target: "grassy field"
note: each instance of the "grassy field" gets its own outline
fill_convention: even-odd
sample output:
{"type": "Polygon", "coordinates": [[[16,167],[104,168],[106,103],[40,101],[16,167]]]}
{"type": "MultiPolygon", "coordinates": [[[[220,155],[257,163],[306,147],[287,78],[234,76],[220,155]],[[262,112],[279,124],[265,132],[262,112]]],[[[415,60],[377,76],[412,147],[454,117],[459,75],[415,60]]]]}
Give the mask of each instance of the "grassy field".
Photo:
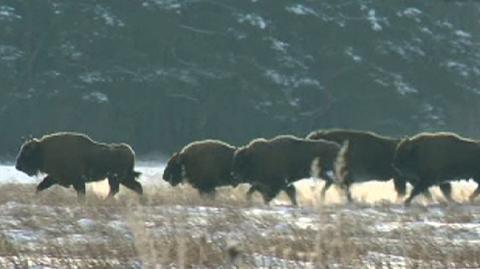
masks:
{"type": "Polygon", "coordinates": [[[316,199],[319,186],[306,183],[299,185],[301,206],[297,208],[289,207],[285,195],[280,196],[272,206],[264,206],[257,195],[251,204],[244,200],[246,185],[236,189],[222,189],[215,200],[203,199],[189,187],[172,188],[162,185],[146,187],[146,202],[141,204],[137,196],[129,191],[122,191],[115,200],[104,201],[102,197],[106,191],[106,183],[100,183],[89,189],[85,206],[77,203],[73,190],[55,187],[38,195],[34,194],[34,184],[0,184],[0,268],[376,268],[480,268],[480,205],[463,202],[473,186],[466,184],[454,185],[455,197],[461,203],[448,205],[440,199],[428,202],[421,199],[409,209],[397,202],[391,184],[373,183],[357,185],[353,191],[358,202],[347,206],[334,189],[330,192],[326,204],[316,199]]]}

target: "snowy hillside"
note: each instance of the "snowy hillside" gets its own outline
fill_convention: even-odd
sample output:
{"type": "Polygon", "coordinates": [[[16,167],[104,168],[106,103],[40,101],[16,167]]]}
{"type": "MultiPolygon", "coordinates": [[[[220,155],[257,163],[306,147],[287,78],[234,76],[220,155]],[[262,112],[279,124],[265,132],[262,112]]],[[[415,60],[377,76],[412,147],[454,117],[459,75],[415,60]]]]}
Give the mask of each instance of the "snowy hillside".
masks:
{"type": "Polygon", "coordinates": [[[395,136],[429,130],[452,130],[468,136],[480,137],[478,124],[480,97],[480,1],[398,1],[394,3],[374,0],[344,1],[278,0],[244,1],[229,0],[223,1],[205,0],[81,1],[68,0],[32,1],[5,0],[0,3],[0,125],[3,131],[0,141],[0,154],[15,155],[21,136],[38,135],[58,130],[76,130],[84,132],[99,140],[130,142],[140,155],[152,151],[170,153],[188,142],[202,138],[218,138],[234,144],[242,144],[255,137],[289,133],[304,135],[313,129],[328,127],[344,127],[373,130],[395,136]]]}

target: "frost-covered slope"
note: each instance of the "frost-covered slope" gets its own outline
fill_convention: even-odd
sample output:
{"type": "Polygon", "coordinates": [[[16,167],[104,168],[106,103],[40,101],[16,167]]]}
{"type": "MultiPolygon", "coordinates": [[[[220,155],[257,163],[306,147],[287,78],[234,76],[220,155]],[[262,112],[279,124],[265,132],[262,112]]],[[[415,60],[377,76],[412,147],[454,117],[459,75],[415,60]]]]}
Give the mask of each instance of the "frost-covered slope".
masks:
{"type": "Polygon", "coordinates": [[[0,4],[0,84],[0,124],[3,128],[0,150],[14,154],[19,136],[31,133],[38,134],[55,130],[81,130],[103,139],[129,141],[141,153],[152,151],[172,151],[191,140],[207,137],[222,138],[234,143],[242,143],[254,137],[289,132],[304,134],[314,128],[338,126],[375,130],[394,135],[426,130],[448,129],[478,137],[480,59],[479,32],[480,5],[478,1],[400,1],[390,2],[371,0],[349,1],[320,1],[260,0],[256,1],[172,0],[116,1],[111,2],[60,0],[34,2],[6,0],[0,4]]]}

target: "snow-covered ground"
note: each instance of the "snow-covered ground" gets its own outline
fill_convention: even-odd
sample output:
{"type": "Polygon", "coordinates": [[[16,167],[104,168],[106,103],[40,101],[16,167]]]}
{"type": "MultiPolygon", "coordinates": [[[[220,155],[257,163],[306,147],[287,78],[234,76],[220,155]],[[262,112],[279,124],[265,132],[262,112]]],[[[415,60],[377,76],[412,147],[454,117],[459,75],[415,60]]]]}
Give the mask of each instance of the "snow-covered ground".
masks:
{"type": "Polygon", "coordinates": [[[157,268],[243,268],[356,268],[472,268],[480,266],[480,205],[465,203],[465,199],[473,190],[476,184],[465,182],[454,183],[454,196],[461,203],[455,204],[438,203],[443,199],[427,202],[421,199],[409,209],[397,202],[392,183],[371,183],[359,184],[352,189],[357,203],[347,205],[337,190],[329,191],[327,203],[319,202],[317,196],[322,185],[312,179],[297,183],[301,207],[296,208],[289,206],[285,195],[279,197],[271,207],[256,201],[249,205],[244,198],[245,188],[221,189],[216,201],[205,200],[189,187],[171,188],[161,180],[163,165],[141,164],[137,169],[143,173],[141,180],[145,187],[148,202],[140,204],[135,193],[123,190],[115,200],[103,201],[90,194],[85,205],[77,204],[74,191],[55,186],[37,196],[32,192],[39,179],[27,177],[8,165],[0,166],[0,214],[0,268],[157,268]]]}
{"type": "MultiPolygon", "coordinates": [[[[15,169],[14,165],[10,164],[0,164],[0,184],[5,183],[38,183],[42,180],[37,177],[30,177],[24,173],[15,169]]],[[[154,184],[157,183],[152,180],[154,179],[161,179],[165,165],[164,163],[155,163],[145,162],[140,164],[135,168],[143,174],[141,180],[145,183],[150,183],[154,184]]]]}

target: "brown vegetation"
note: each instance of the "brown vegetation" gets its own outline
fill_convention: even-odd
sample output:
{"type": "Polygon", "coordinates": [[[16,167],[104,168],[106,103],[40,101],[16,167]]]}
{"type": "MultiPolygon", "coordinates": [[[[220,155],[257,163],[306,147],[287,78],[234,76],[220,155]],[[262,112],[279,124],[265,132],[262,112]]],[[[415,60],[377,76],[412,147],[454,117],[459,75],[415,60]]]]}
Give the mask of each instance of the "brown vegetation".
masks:
{"type": "MultiPolygon", "coordinates": [[[[121,192],[119,199],[106,202],[89,193],[86,205],[81,206],[70,198],[73,191],[57,187],[35,197],[31,191],[33,185],[1,185],[0,190],[0,268],[28,268],[37,265],[65,268],[257,268],[403,268],[471,268],[480,266],[475,220],[480,216],[479,205],[446,207],[438,204],[426,207],[414,207],[406,209],[398,204],[380,201],[369,204],[360,203],[347,207],[342,204],[327,204],[301,209],[278,207],[247,207],[243,197],[244,189],[226,189],[219,191],[219,197],[216,201],[204,200],[192,188],[184,187],[174,188],[159,186],[146,189],[147,202],[141,206],[131,192],[121,192]]],[[[369,182],[365,189],[372,189],[369,182]]]]}

